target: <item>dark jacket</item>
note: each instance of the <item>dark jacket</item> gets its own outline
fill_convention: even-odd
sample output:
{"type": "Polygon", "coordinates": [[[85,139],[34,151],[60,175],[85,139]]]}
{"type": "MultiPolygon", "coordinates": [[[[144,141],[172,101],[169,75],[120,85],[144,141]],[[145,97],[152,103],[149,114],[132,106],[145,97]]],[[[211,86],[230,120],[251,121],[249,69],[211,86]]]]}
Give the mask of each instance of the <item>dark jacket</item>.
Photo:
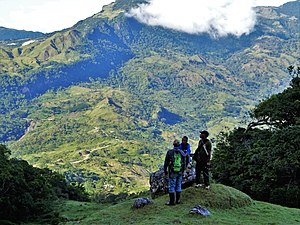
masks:
{"type": "Polygon", "coordinates": [[[194,160],[198,163],[202,163],[205,164],[209,162],[211,158],[211,155],[212,145],[209,139],[205,139],[207,140],[200,140],[197,148],[194,154],[193,159],[194,160]]]}
{"type": "Polygon", "coordinates": [[[186,164],[185,162],[186,154],[177,147],[177,148],[172,149],[167,152],[165,159],[164,165],[164,169],[165,173],[168,172],[170,174],[174,173],[174,163],[175,159],[174,155],[175,151],[179,153],[180,153],[181,157],[181,171],[183,172],[185,170],[186,164]]]}

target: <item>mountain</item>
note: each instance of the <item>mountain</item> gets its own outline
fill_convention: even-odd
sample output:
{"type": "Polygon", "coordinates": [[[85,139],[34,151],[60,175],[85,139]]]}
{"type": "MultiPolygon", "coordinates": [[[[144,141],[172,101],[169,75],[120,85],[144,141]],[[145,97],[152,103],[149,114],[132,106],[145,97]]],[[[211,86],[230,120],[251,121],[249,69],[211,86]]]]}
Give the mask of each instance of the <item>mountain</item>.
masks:
{"type": "Polygon", "coordinates": [[[0,25],[0,41],[9,41],[22,39],[26,39],[33,38],[31,39],[38,38],[44,35],[42,32],[37,32],[21,30],[13,29],[2,27],[0,25]]]}
{"type": "Polygon", "coordinates": [[[130,0],[132,1],[119,0],[104,7],[102,11],[68,29],[43,36],[26,45],[0,47],[0,82],[1,86],[0,123],[0,141],[9,143],[15,157],[23,158],[40,167],[49,167],[65,174],[68,180],[84,182],[91,192],[104,191],[108,193],[135,192],[147,188],[148,174],[162,164],[165,150],[176,136],[189,135],[194,149],[199,130],[209,129],[213,137],[221,131],[237,126],[249,119],[248,112],[259,100],[284,89],[290,80],[286,67],[299,63],[300,37],[299,27],[300,23],[294,9],[300,1],[291,2],[279,7],[256,7],[257,23],[253,32],[240,37],[230,36],[214,39],[207,35],[192,35],[164,28],[145,25],[132,18],[126,16],[126,11],[144,1],[130,0]]]}
{"type": "Polygon", "coordinates": [[[293,17],[295,17],[299,19],[300,17],[299,9],[300,7],[300,3],[299,1],[295,1],[291,3],[290,2],[285,4],[282,6],[278,8],[278,12],[283,13],[281,14],[289,15],[293,17]]]}

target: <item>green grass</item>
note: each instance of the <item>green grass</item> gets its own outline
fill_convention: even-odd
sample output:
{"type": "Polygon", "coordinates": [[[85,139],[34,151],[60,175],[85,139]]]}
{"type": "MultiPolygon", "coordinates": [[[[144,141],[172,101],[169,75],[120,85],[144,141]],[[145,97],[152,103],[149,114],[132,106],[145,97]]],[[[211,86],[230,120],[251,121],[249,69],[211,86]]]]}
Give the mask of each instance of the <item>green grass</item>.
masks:
{"type": "Polygon", "coordinates": [[[115,10],[113,10],[113,4],[108,5],[104,6],[102,11],[101,12],[94,15],[93,18],[107,18],[111,20],[112,19],[116,17],[121,13],[124,13],[125,11],[121,9],[115,10]]]}
{"type": "Polygon", "coordinates": [[[72,201],[68,201],[64,202],[58,206],[61,216],[64,220],[61,225],[73,224],[78,223],[84,225],[106,225],[140,224],[140,225],[183,224],[189,225],[196,224],[223,224],[233,225],[237,224],[244,225],[248,224],[253,225],[257,224],[262,225],[266,224],[273,225],[295,225],[300,223],[300,209],[294,209],[257,201],[252,201],[249,196],[235,189],[223,185],[215,184],[210,191],[202,189],[190,188],[183,190],[182,197],[182,204],[171,207],[163,205],[168,199],[167,195],[154,199],[154,204],[152,204],[140,209],[133,209],[132,206],[134,199],[128,200],[114,205],[91,203],[83,203],[72,201]],[[206,217],[189,214],[190,209],[199,203],[210,210],[212,216],[206,217]]]}

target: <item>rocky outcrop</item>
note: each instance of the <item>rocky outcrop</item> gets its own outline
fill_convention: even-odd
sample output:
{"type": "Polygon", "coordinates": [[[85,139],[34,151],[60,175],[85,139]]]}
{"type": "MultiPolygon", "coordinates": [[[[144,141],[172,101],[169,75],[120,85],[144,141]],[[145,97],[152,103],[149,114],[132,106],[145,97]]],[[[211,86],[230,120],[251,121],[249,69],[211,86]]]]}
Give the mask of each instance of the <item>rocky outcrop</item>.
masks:
{"type": "MultiPolygon", "coordinates": [[[[153,173],[151,173],[150,178],[150,188],[151,196],[154,198],[162,194],[168,193],[168,177],[164,175],[164,171],[162,167],[161,169],[153,173]]],[[[192,186],[193,182],[194,183],[196,175],[195,170],[195,169],[192,165],[192,167],[186,170],[183,175],[182,186],[184,188],[192,186]]]]}

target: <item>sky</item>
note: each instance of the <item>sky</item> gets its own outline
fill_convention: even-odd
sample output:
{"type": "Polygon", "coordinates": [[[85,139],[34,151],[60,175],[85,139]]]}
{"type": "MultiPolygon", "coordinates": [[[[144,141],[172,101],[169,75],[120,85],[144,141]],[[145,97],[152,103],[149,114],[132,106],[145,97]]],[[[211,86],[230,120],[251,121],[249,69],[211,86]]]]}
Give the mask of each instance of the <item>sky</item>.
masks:
{"type": "MultiPolygon", "coordinates": [[[[217,36],[223,36],[229,34],[239,35],[250,32],[255,22],[255,16],[251,7],[260,5],[275,6],[279,6],[289,0],[150,0],[150,6],[142,6],[131,11],[130,15],[149,25],[157,25],[179,30],[184,32],[195,33],[207,32],[217,36]],[[201,17],[195,9],[201,5],[201,17]],[[182,13],[181,18],[183,21],[178,20],[178,13],[182,13]]],[[[47,33],[70,27],[79,21],[93,15],[101,10],[103,6],[115,0],[0,0],[0,26],[17,29],[35,31],[39,31],[47,33]]]]}
{"type": "Polygon", "coordinates": [[[103,6],[113,2],[112,0],[0,0],[0,26],[23,30],[38,31],[48,33],[70,27],[79,21],[101,11],[103,6]]]}

